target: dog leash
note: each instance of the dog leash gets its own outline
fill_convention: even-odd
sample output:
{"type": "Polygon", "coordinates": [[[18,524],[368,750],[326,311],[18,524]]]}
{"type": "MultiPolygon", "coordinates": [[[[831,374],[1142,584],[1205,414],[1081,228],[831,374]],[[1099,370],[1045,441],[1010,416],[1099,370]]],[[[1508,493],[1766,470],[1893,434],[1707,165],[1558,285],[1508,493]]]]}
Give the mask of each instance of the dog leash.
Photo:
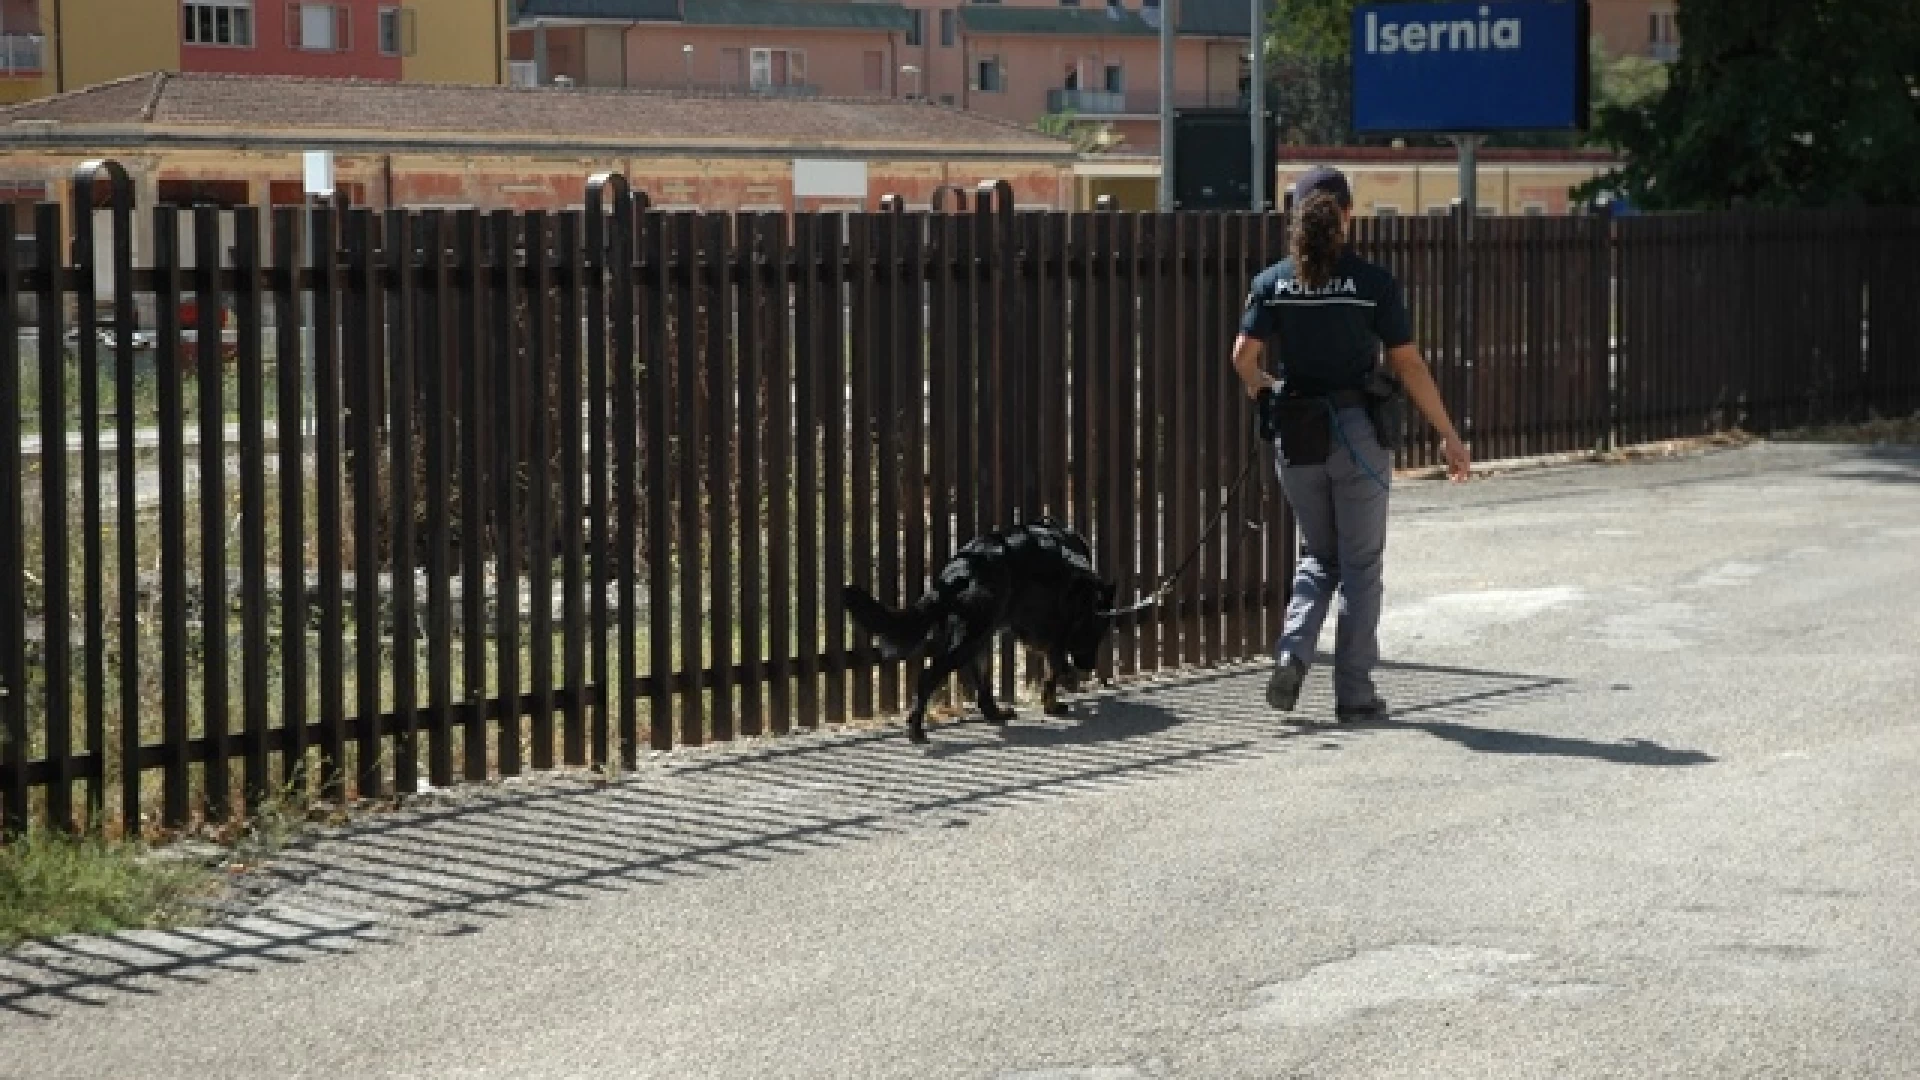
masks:
{"type": "Polygon", "coordinates": [[[1205,547],[1233,504],[1241,487],[1259,458],[1262,444],[1256,440],[1244,466],[1223,500],[1220,511],[1216,514],[1198,542],[1172,574],[1166,577],[1160,586],[1144,598],[1129,606],[1099,613],[1104,616],[1117,616],[1131,615],[1164,602],[1175,584],[1191,565],[1205,547]]]}

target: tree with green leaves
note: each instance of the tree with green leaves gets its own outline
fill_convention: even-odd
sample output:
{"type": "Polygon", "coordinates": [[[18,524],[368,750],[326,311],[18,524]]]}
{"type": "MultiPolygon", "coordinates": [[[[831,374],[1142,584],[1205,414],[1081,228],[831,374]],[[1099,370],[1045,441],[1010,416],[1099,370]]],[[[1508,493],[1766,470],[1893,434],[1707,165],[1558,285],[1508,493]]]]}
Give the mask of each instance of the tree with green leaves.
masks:
{"type": "MultiPolygon", "coordinates": [[[[1339,145],[1358,141],[1350,130],[1350,58],[1352,13],[1364,0],[1274,0],[1266,52],[1273,84],[1268,96],[1276,109],[1283,138],[1291,142],[1339,145]]],[[[1609,59],[1597,38],[1589,42],[1594,112],[1610,106],[1628,107],[1641,103],[1664,88],[1666,64],[1638,56],[1609,59]]],[[[1577,146],[1588,140],[1579,132],[1500,133],[1489,139],[1490,146],[1577,146]]],[[[1405,139],[1410,144],[1436,145],[1444,141],[1437,137],[1405,139]]]]}
{"type": "Polygon", "coordinates": [[[1627,165],[1575,190],[1576,198],[1624,197],[1641,209],[1671,211],[1751,206],[1920,205],[1920,5],[1911,0],[1684,0],[1676,12],[1682,47],[1664,91],[1644,101],[1602,108],[1593,134],[1624,154],[1627,165]]]}

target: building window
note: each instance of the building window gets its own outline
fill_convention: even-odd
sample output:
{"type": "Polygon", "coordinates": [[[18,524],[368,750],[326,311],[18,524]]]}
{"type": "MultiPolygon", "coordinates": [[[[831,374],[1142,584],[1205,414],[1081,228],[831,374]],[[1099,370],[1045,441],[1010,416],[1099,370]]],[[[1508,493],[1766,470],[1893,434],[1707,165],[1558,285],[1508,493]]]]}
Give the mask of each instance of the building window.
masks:
{"type": "Polygon", "coordinates": [[[1524,202],[1521,207],[1523,216],[1545,216],[1547,212],[1546,204],[1539,202],[1524,202]]]}
{"type": "Polygon", "coordinates": [[[944,106],[951,107],[955,105],[955,97],[951,94],[941,94],[939,97],[940,104],[944,106]]]}
{"type": "Polygon", "coordinates": [[[953,47],[955,43],[955,12],[950,9],[942,9],[940,13],[940,43],[942,47],[953,47]]]}
{"type": "Polygon", "coordinates": [[[351,11],[343,4],[321,3],[294,3],[288,5],[287,33],[288,47],[303,51],[336,52],[351,51],[351,11]]]}
{"type": "Polygon", "coordinates": [[[1375,216],[1381,218],[1396,218],[1400,216],[1400,208],[1395,204],[1376,203],[1373,208],[1375,216]]]}
{"type": "Polygon", "coordinates": [[[998,56],[976,58],[973,69],[974,75],[974,89],[984,92],[1005,92],[1005,75],[998,56]]]}
{"type": "Polygon", "coordinates": [[[908,11],[910,22],[907,31],[906,45],[913,47],[923,46],[924,41],[924,10],[918,9],[908,11]]]}
{"type": "Polygon", "coordinates": [[[253,6],[251,0],[229,0],[219,3],[184,3],[184,29],[183,40],[189,44],[252,47],[254,42],[253,6]]]}
{"type": "Polygon", "coordinates": [[[750,84],[753,89],[804,85],[806,69],[804,51],[795,49],[773,49],[761,48],[750,50],[750,84]]]}
{"type": "Polygon", "coordinates": [[[1123,94],[1125,90],[1124,68],[1119,64],[1107,64],[1104,69],[1104,90],[1111,94],[1123,94]]]}
{"type": "Polygon", "coordinates": [[[1670,9],[1655,9],[1649,11],[1649,52],[1652,57],[1663,60],[1671,60],[1677,57],[1678,37],[1674,11],[1670,9]]]}
{"type": "Polygon", "coordinates": [[[1063,7],[1080,7],[1080,0],[1059,0],[1060,6],[1063,7]]]}
{"type": "MultiPolygon", "coordinates": [[[[309,203],[309,196],[305,193],[303,181],[293,180],[274,180],[269,182],[269,201],[271,206],[301,206],[309,203]]],[[[366,185],[358,182],[344,182],[336,181],[335,196],[344,198],[350,206],[367,206],[366,185]]]]}
{"type": "Polygon", "coordinates": [[[1649,42],[1654,44],[1669,43],[1676,40],[1674,15],[1673,10],[1661,9],[1649,10],[1649,42]]]}
{"type": "Polygon", "coordinates": [[[251,198],[250,183],[242,180],[176,179],[160,179],[156,186],[157,202],[162,205],[183,207],[212,206],[224,209],[232,209],[250,204],[251,198]]]}
{"type": "Polygon", "coordinates": [[[389,56],[410,56],[416,53],[416,35],[415,14],[412,8],[387,7],[379,10],[379,47],[381,54],[389,56]]]}

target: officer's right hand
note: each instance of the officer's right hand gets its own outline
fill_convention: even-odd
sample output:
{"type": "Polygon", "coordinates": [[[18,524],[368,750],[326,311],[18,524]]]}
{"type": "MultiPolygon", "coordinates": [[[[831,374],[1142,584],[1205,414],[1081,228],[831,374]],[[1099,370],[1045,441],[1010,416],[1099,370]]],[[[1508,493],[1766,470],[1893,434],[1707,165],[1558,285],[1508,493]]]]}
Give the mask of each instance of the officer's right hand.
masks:
{"type": "Polygon", "coordinates": [[[1471,470],[1471,458],[1467,447],[1456,435],[1445,439],[1442,444],[1442,451],[1446,461],[1450,479],[1454,482],[1464,482],[1469,478],[1471,470]]]}

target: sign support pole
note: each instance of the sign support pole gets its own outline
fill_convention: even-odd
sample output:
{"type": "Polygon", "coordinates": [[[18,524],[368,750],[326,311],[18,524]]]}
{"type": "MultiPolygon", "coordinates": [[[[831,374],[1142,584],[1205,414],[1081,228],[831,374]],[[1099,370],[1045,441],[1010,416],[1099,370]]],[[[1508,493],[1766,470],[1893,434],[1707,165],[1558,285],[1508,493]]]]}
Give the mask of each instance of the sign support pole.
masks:
{"type": "Polygon", "coordinates": [[[1250,0],[1251,15],[1250,44],[1249,122],[1252,155],[1250,173],[1250,211],[1263,214],[1267,208],[1267,189],[1273,178],[1265,171],[1266,153],[1264,42],[1264,19],[1267,0],[1250,0]]]}
{"type": "Polygon", "coordinates": [[[1174,37],[1177,0],[1162,0],[1160,7],[1159,47],[1160,77],[1160,174],[1158,208],[1164,214],[1174,209],[1174,37]]]}
{"type": "Polygon", "coordinates": [[[1458,185],[1459,197],[1465,213],[1470,221],[1477,217],[1477,152],[1485,137],[1478,134],[1456,134],[1448,137],[1455,146],[1458,156],[1458,185]]]}

